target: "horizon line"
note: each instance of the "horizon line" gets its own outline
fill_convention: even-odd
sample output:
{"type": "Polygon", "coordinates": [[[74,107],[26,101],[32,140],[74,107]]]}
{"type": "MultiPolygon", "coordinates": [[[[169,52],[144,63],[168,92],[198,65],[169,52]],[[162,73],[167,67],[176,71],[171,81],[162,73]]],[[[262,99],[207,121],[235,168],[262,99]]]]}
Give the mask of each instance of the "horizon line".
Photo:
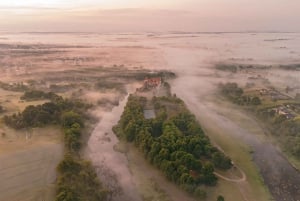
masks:
{"type": "Polygon", "coordinates": [[[178,30],[170,31],[161,31],[163,32],[157,31],[113,31],[109,32],[89,31],[8,31],[0,30],[0,33],[8,33],[6,34],[12,33],[35,34],[33,33],[48,34],[66,34],[70,33],[76,34],[74,33],[83,34],[114,34],[118,33],[123,34],[138,34],[145,33],[152,34],[150,33],[163,34],[217,34],[236,33],[300,33],[300,31],[176,31],[178,30]]]}

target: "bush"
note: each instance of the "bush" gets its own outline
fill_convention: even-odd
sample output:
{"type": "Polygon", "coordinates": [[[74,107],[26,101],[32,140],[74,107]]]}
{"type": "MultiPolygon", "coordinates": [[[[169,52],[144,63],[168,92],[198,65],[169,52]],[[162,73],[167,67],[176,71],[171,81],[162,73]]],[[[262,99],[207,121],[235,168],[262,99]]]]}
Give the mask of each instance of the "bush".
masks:
{"type": "Polygon", "coordinates": [[[81,116],[77,113],[73,111],[68,111],[63,113],[61,119],[61,123],[64,128],[70,128],[74,125],[72,124],[80,124],[78,125],[83,126],[83,120],[81,116]]]}
{"type": "Polygon", "coordinates": [[[206,191],[201,188],[202,187],[197,187],[194,192],[194,194],[197,198],[204,199],[205,199],[207,195],[206,191]]]}
{"type": "Polygon", "coordinates": [[[75,173],[75,174],[79,173],[79,172],[81,168],[80,164],[77,162],[71,154],[66,154],[63,160],[58,164],[57,169],[59,173],[63,174],[67,172],[71,173],[75,173]]]}
{"type": "Polygon", "coordinates": [[[219,195],[217,199],[217,201],[225,201],[224,197],[220,195],[219,195]]]}
{"type": "Polygon", "coordinates": [[[219,152],[215,152],[212,156],[212,160],[214,165],[219,168],[224,170],[228,169],[232,167],[232,163],[229,157],[225,156],[223,153],[219,152]]]}

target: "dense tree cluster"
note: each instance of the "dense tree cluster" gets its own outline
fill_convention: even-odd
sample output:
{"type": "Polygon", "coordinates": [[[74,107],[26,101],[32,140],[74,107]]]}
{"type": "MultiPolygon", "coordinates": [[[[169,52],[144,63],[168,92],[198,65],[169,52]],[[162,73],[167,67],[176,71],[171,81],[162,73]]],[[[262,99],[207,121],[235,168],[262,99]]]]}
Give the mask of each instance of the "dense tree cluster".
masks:
{"type": "Polygon", "coordinates": [[[220,84],[219,86],[222,94],[228,98],[233,102],[240,105],[260,105],[261,103],[260,97],[254,96],[245,95],[243,89],[238,87],[237,83],[227,83],[225,84],[220,84]]]}
{"type": "Polygon", "coordinates": [[[91,163],[87,161],[77,159],[73,156],[67,153],[64,159],[60,163],[57,168],[59,175],[57,182],[57,193],[55,201],[87,201],[85,200],[94,201],[102,201],[106,200],[108,192],[104,189],[98,179],[94,169],[91,163]]]}
{"type": "Polygon", "coordinates": [[[126,89],[123,83],[114,81],[110,81],[106,79],[102,79],[100,80],[95,84],[95,88],[102,90],[113,89],[115,89],[121,92],[126,93],[126,89]]]}
{"type": "Polygon", "coordinates": [[[78,112],[80,112],[90,106],[79,101],[72,101],[67,99],[63,99],[62,97],[55,95],[52,96],[56,98],[50,102],[47,102],[41,105],[34,106],[30,105],[25,108],[23,112],[9,116],[4,116],[4,122],[8,125],[14,128],[19,129],[29,127],[38,127],[49,124],[59,124],[61,120],[62,115],[64,111],[68,111],[75,110],[78,112]]]}
{"type": "Polygon", "coordinates": [[[237,84],[238,83],[228,83],[224,84],[220,84],[220,88],[222,93],[228,97],[234,99],[238,97],[243,96],[241,95],[245,92],[243,92],[243,89],[239,88],[237,84]]]}
{"type": "Polygon", "coordinates": [[[138,96],[130,95],[126,106],[119,122],[113,129],[118,136],[125,139],[130,142],[134,142],[137,147],[143,152],[145,157],[154,165],[163,171],[167,178],[179,185],[187,191],[201,197],[205,194],[199,186],[202,184],[209,185],[215,185],[217,181],[214,171],[214,167],[225,169],[231,168],[231,160],[218,150],[214,148],[196,120],[195,116],[188,111],[181,100],[175,97],[168,97],[154,98],[153,102],[156,109],[156,118],[152,119],[145,119],[143,115],[143,108],[147,99],[138,96]],[[175,114],[170,115],[167,111],[165,104],[172,104],[181,109],[175,114]]]}
{"type": "Polygon", "coordinates": [[[128,80],[130,79],[135,80],[141,81],[145,79],[146,77],[151,78],[159,77],[168,79],[169,78],[175,78],[176,76],[176,74],[172,72],[166,71],[157,71],[155,72],[143,69],[138,70],[130,71],[128,70],[120,75],[119,77],[128,80]]]}

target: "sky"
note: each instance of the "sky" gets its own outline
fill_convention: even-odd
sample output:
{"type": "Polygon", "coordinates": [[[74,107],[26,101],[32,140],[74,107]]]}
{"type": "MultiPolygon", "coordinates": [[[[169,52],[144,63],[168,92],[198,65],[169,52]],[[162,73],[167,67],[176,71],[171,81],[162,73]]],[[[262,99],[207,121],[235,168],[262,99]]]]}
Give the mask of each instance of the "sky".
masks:
{"type": "Polygon", "coordinates": [[[300,0],[43,0],[0,0],[0,31],[10,31],[17,32],[30,31],[73,32],[142,32],[146,31],[151,32],[179,31],[194,32],[223,32],[258,31],[264,32],[269,31],[292,32],[300,32],[300,28],[299,24],[300,18],[300,0]]]}

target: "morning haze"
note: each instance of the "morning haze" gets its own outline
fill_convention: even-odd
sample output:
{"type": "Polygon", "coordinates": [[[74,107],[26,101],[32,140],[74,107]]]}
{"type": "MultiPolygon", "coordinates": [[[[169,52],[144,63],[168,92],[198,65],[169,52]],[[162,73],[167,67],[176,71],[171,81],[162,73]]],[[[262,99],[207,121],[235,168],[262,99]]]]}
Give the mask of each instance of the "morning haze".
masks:
{"type": "Polygon", "coordinates": [[[300,30],[298,25],[300,2],[295,0],[183,0],[126,0],[25,0],[0,1],[0,201],[196,201],[300,201],[300,30]]]}
{"type": "Polygon", "coordinates": [[[295,32],[300,31],[298,24],[300,18],[298,10],[300,6],[299,1],[289,0],[285,1],[279,0],[266,0],[262,1],[256,0],[251,1],[243,0],[193,0],[183,1],[179,0],[167,1],[153,1],[137,0],[123,1],[118,0],[112,1],[97,1],[93,0],[85,1],[78,0],[70,1],[60,1],[50,0],[41,2],[32,0],[30,1],[0,1],[0,18],[2,22],[0,29],[3,31],[49,31],[72,32],[80,31],[81,27],[87,32],[110,32],[121,31],[125,32],[136,31],[167,31],[222,32],[257,31],[262,32],[270,31],[289,32],[295,32]]]}

